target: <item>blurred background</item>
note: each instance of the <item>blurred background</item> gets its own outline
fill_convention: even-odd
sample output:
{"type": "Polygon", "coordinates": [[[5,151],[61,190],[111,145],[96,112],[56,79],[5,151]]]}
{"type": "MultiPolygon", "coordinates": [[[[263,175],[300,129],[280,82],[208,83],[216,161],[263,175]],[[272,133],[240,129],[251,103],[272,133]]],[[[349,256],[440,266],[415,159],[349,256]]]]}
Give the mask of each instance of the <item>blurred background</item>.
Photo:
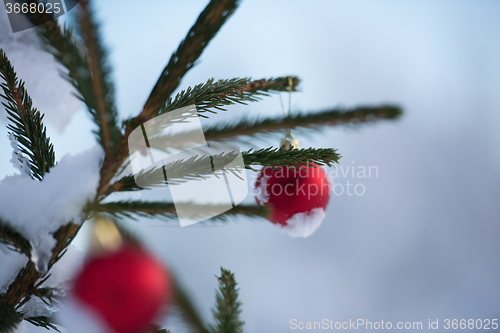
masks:
{"type": "MultiPolygon", "coordinates": [[[[226,224],[205,224],[182,228],[175,222],[143,219],[127,223],[181,280],[206,320],[210,320],[220,266],[233,270],[239,283],[246,332],[291,332],[290,321],[353,320],[423,322],[425,332],[429,321],[439,320],[440,329],[445,319],[500,319],[500,186],[500,19],[500,2],[492,0],[322,1],[253,1],[244,1],[203,54],[199,62],[183,79],[180,89],[214,78],[252,77],[256,78],[297,74],[302,79],[299,92],[292,95],[292,111],[318,111],[332,107],[393,103],[404,107],[404,116],[398,121],[351,127],[332,127],[319,131],[296,133],[303,147],[334,147],[343,156],[336,171],[328,170],[337,184],[361,184],[357,193],[333,192],[322,227],[308,239],[293,239],[265,220],[238,219],[226,224]],[[365,178],[356,176],[360,167],[376,167],[378,173],[365,178]]],[[[122,117],[138,114],[167,61],[208,1],[95,1],[105,43],[110,47],[119,107],[122,117]]],[[[57,66],[34,46],[32,32],[12,34],[3,10],[0,14],[0,46],[4,48],[40,110],[46,113],[46,124],[59,161],[64,154],[80,152],[94,145],[93,124],[85,110],[71,95],[71,88],[57,77],[57,66]]],[[[247,106],[229,106],[228,111],[211,117],[202,124],[235,119],[244,115],[282,115],[279,97],[274,95],[247,106]]],[[[11,152],[3,112],[0,118],[1,178],[15,172],[9,161],[11,152]]],[[[243,149],[278,146],[281,135],[273,135],[239,143],[243,149]]],[[[176,333],[185,331],[178,322],[167,320],[165,324],[176,333]]],[[[81,250],[86,248],[85,229],[75,243],[81,250]]],[[[166,195],[152,191],[142,194],[143,199],[166,195]]],[[[256,174],[248,170],[248,177],[254,182],[256,174]]],[[[28,332],[39,332],[30,325],[28,332]]]]}

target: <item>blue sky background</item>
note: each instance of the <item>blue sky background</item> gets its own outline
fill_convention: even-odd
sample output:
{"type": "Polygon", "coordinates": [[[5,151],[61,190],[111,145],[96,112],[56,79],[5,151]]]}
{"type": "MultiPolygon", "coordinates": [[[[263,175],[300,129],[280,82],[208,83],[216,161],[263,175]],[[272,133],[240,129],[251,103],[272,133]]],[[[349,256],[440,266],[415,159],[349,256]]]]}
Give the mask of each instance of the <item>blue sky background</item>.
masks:
{"type": "MultiPolygon", "coordinates": [[[[306,321],[364,319],[375,321],[420,321],[452,319],[500,319],[500,266],[498,237],[500,233],[500,130],[500,39],[500,2],[496,1],[261,1],[245,1],[204,52],[197,66],[186,75],[180,89],[214,78],[250,77],[257,78],[294,74],[301,78],[300,92],[293,95],[292,110],[316,111],[340,105],[348,107],[364,104],[395,103],[404,107],[402,120],[352,128],[338,127],[297,135],[303,147],[335,147],[343,155],[339,168],[378,166],[378,178],[339,177],[335,183],[362,183],[366,190],[364,196],[332,195],[325,220],[319,230],[308,239],[292,239],[268,222],[242,218],[223,227],[198,226],[190,228],[168,227],[160,221],[143,220],[129,224],[182,280],[196,302],[204,318],[210,320],[217,274],[221,265],[234,271],[240,284],[246,332],[290,332],[290,320],[306,321]]],[[[109,1],[95,1],[105,41],[110,48],[120,112],[123,117],[137,114],[170,56],[208,1],[109,1]]],[[[92,124],[82,107],[62,133],[47,124],[59,158],[64,154],[81,151],[93,145],[92,124]]],[[[211,117],[204,124],[251,115],[282,115],[278,96],[247,106],[231,106],[226,113],[211,117]]],[[[10,149],[3,125],[0,131],[0,148],[8,157],[0,161],[0,176],[11,174],[10,149]]],[[[242,148],[276,146],[281,138],[277,135],[241,143],[242,148]]],[[[142,198],[161,197],[164,193],[147,193],[142,198]]]]}

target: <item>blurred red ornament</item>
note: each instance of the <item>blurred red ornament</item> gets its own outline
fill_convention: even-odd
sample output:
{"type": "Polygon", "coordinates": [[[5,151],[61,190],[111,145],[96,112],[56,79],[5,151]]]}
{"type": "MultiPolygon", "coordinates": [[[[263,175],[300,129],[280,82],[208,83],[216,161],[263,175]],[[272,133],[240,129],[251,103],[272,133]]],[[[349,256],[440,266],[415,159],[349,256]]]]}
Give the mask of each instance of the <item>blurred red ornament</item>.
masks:
{"type": "Polygon", "coordinates": [[[324,170],[321,166],[314,164],[315,167],[311,166],[305,166],[301,169],[295,168],[293,170],[283,166],[277,166],[276,168],[264,167],[261,171],[256,182],[256,200],[258,204],[269,208],[269,213],[268,218],[271,222],[280,226],[292,236],[299,236],[306,237],[313,233],[321,223],[325,215],[325,210],[328,204],[330,196],[330,185],[327,180],[327,176],[324,170]]]}
{"type": "Polygon", "coordinates": [[[168,272],[161,263],[144,250],[137,246],[125,245],[117,250],[92,259],[86,263],[82,271],[75,281],[74,292],[78,299],[88,306],[104,320],[111,329],[118,333],[135,333],[144,330],[160,312],[164,306],[170,303],[171,283],[168,272]]]}

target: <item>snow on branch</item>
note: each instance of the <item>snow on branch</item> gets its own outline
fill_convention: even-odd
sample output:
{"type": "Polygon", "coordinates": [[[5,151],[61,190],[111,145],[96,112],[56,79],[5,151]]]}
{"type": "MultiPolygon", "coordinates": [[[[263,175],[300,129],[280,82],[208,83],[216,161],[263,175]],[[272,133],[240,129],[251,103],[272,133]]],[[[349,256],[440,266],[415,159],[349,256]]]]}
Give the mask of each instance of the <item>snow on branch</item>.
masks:
{"type": "Polygon", "coordinates": [[[16,168],[20,169],[22,173],[30,175],[34,178],[41,180],[46,172],[55,164],[55,155],[53,146],[46,134],[46,130],[42,121],[44,116],[36,109],[32,105],[32,101],[25,88],[24,83],[18,79],[13,67],[10,62],[5,53],[0,48],[0,77],[5,82],[0,84],[0,88],[4,93],[0,95],[7,103],[1,103],[5,106],[8,116],[10,122],[7,127],[12,132],[9,136],[12,145],[14,149],[13,163],[16,168]],[[31,170],[27,169],[28,165],[31,170]]]}
{"type": "Polygon", "coordinates": [[[47,270],[49,261],[52,257],[52,250],[56,242],[52,234],[62,226],[71,222],[77,224],[81,223],[83,209],[87,202],[94,199],[99,182],[99,174],[103,153],[101,148],[97,146],[87,151],[73,156],[66,156],[39,182],[20,175],[7,176],[0,183],[0,219],[4,221],[30,241],[32,247],[31,258],[39,271],[43,272],[47,270]]]}

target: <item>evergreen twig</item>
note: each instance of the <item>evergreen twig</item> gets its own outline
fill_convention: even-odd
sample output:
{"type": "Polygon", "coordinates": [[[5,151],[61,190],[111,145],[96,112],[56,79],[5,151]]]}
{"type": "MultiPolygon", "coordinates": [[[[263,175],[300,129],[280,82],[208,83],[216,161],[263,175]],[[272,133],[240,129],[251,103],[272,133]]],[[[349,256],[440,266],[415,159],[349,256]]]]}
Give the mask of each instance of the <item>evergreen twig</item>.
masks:
{"type": "MultiPolygon", "coordinates": [[[[38,16],[47,16],[48,22],[37,27],[36,30],[45,49],[54,56],[54,58],[68,71],[63,73],[63,77],[71,83],[75,88],[77,92],[77,96],[87,105],[89,109],[93,109],[95,99],[93,95],[91,73],[89,69],[89,65],[86,58],[84,45],[76,39],[71,28],[67,26],[60,27],[57,20],[53,19],[52,14],[47,12],[32,14],[28,13],[25,15],[32,21],[37,22],[38,16]]],[[[27,0],[31,3],[37,3],[37,0],[27,0]]]]}
{"type": "Polygon", "coordinates": [[[165,329],[163,329],[159,326],[155,324],[154,324],[143,333],[173,333],[169,330],[165,329]]]}
{"type": "MultiPolygon", "coordinates": [[[[46,23],[37,27],[37,31],[47,51],[54,55],[55,59],[65,67],[67,71],[63,76],[75,87],[78,96],[85,104],[94,122],[99,126],[96,132],[98,141],[104,148],[107,160],[112,158],[116,148],[116,144],[122,136],[117,124],[117,113],[114,101],[114,87],[110,79],[111,73],[105,48],[102,46],[97,24],[95,22],[87,0],[80,0],[81,5],[79,13],[79,26],[83,39],[83,44],[75,38],[71,29],[65,26],[61,29],[56,20],[51,19],[46,23]]],[[[26,14],[32,21],[38,19],[37,15],[26,14]]],[[[42,14],[50,17],[49,13],[42,14]]]]}
{"type": "Polygon", "coordinates": [[[210,331],[212,333],[242,333],[244,323],[240,318],[241,308],[241,303],[238,299],[238,289],[236,288],[237,284],[234,277],[234,274],[227,270],[221,267],[221,276],[218,277],[219,283],[219,290],[216,295],[216,308],[213,310],[216,323],[215,325],[209,325],[210,331]]]}
{"type": "MultiPolygon", "coordinates": [[[[332,167],[334,163],[337,163],[341,156],[333,148],[318,148],[296,149],[291,150],[271,147],[252,151],[242,152],[245,168],[256,171],[255,166],[285,166],[291,168],[296,167],[307,166],[313,163],[317,165],[324,165],[332,167]]],[[[236,157],[236,153],[221,154],[212,156],[196,156],[188,160],[179,160],[165,165],[164,168],[159,168],[145,171],[139,175],[145,181],[151,179],[151,186],[160,185],[153,182],[159,179],[158,173],[163,174],[164,170],[168,176],[170,184],[177,184],[189,179],[202,178],[212,173],[212,170],[207,170],[206,166],[209,162],[210,158],[215,158],[220,161],[220,165],[225,165],[236,157]]],[[[108,188],[108,194],[120,191],[133,191],[143,189],[136,184],[134,175],[128,175],[121,178],[108,188]]],[[[238,176],[238,169],[234,170],[226,167],[224,169],[238,176]]]]}
{"type": "MultiPolygon", "coordinates": [[[[176,219],[177,216],[174,204],[169,202],[126,201],[117,201],[101,204],[94,203],[87,207],[95,213],[106,213],[116,217],[124,217],[135,218],[136,216],[149,217],[155,217],[162,216],[168,219],[176,219]]],[[[259,217],[266,216],[268,210],[264,207],[253,205],[240,204],[221,214],[210,219],[213,220],[225,220],[230,216],[242,215],[250,217],[259,217]]],[[[192,203],[191,205],[193,212],[198,212],[203,215],[221,211],[220,206],[216,205],[203,205],[192,203]]]]}
{"type": "Polygon", "coordinates": [[[189,69],[193,67],[195,63],[203,51],[214,36],[235,10],[238,4],[238,0],[211,0],[210,2],[199,16],[197,20],[171,57],[167,65],[162,72],[149,97],[139,117],[140,124],[155,116],[163,105],[178,86],[182,78],[189,69]]]}
{"type": "MultiPolygon", "coordinates": [[[[212,108],[223,111],[225,110],[223,106],[237,103],[246,105],[246,102],[253,102],[258,100],[260,96],[268,96],[268,91],[286,91],[290,89],[288,77],[279,77],[277,78],[254,80],[243,78],[236,78],[228,80],[221,80],[214,82],[213,78],[209,79],[206,83],[202,83],[184,90],[177,94],[173,101],[170,97],[165,105],[161,108],[160,113],[164,113],[170,111],[189,105],[196,104],[197,110],[201,117],[206,117],[202,113],[206,112],[217,113],[212,108]]],[[[296,77],[291,77],[293,83],[291,91],[295,91],[300,79],[296,77]]]]}
{"type": "Polygon", "coordinates": [[[37,109],[32,106],[32,100],[25,89],[24,82],[18,79],[13,66],[2,49],[0,49],[0,77],[5,82],[0,84],[3,94],[0,95],[8,103],[3,103],[8,115],[7,117],[10,122],[7,127],[14,135],[18,142],[18,147],[23,155],[28,156],[31,176],[36,179],[42,180],[44,175],[55,163],[55,155],[53,146],[46,134],[46,129],[42,121],[44,116],[37,109]]]}
{"type": "Polygon", "coordinates": [[[252,151],[252,149],[246,152],[243,152],[243,157],[245,161],[245,167],[255,171],[252,166],[256,165],[267,166],[284,166],[292,169],[296,167],[311,166],[313,163],[317,165],[324,165],[332,168],[342,156],[337,153],[337,150],[332,148],[315,148],[293,149],[276,148],[270,147],[252,151]]]}
{"type": "Polygon", "coordinates": [[[0,220],[0,242],[14,247],[17,250],[24,254],[29,258],[31,254],[31,243],[19,232],[13,228],[8,224],[0,220]]]}
{"type": "Polygon", "coordinates": [[[280,116],[276,117],[251,119],[247,118],[228,123],[214,125],[204,129],[205,137],[208,140],[223,140],[240,136],[253,136],[259,134],[280,132],[287,129],[302,129],[306,128],[313,129],[325,126],[353,125],[381,120],[393,120],[401,117],[402,111],[400,107],[392,105],[383,105],[379,106],[362,106],[349,109],[341,108],[337,108],[314,113],[297,113],[284,117],[280,116]]]}
{"type": "MultiPolygon", "coordinates": [[[[5,293],[0,298],[0,302],[4,300],[8,306],[19,306],[22,299],[31,296],[30,291],[32,291],[34,288],[38,279],[42,277],[42,274],[36,271],[35,266],[32,261],[28,261],[26,265],[18,274],[5,293]]],[[[80,227],[80,226],[69,222],[67,225],[61,227],[54,233],[54,237],[57,241],[57,242],[53,250],[52,258],[49,264],[49,270],[62,256],[65,250],[75,236],[80,227]]]]}
{"type": "MultiPolygon", "coordinates": [[[[114,88],[110,79],[110,71],[105,50],[100,41],[97,24],[93,21],[91,12],[88,7],[88,0],[83,4],[83,11],[80,15],[80,29],[84,38],[85,46],[75,38],[71,29],[66,26],[60,28],[56,20],[48,13],[27,14],[28,18],[35,23],[41,19],[48,22],[37,27],[38,34],[46,48],[68,71],[63,75],[76,89],[78,97],[85,103],[90,114],[98,126],[97,138],[105,150],[106,154],[101,173],[101,178],[99,190],[106,189],[109,181],[126,158],[127,152],[126,139],[131,130],[124,136],[117,126],[117,115],[114,103],[114,88]]],[[[31,3],[37,3],[37,0],[27,0],[31,3]]]]}
{"type": "Polygon", "coordinates": [[[25,320],[35,326],[40,327],[47,329],[47,330],[52,329],[58,332],[62,332],[51,322],[51,318],[42,316],[38,316],[36,317],[32,317],[24,319],[25,320]]]}
{"type": "Polygon", "coordinates": [[[95,22],[94,15],[87,0],[80,0],[81,9],[79,12],[79,28],[86,48],[88,53],[88,71],[92,92],[85,100],[89,110],[93,117],[94,121],[99,127],[97,132],[99,140],[106,154],[106,159],[110,159],[115,151],[115,145],[121,137],[120,129],[117,126],[117,114],[114,95],[114,87],[111,80],[111,69],[107,57],[107,53],[102,43],[97,23],[95,22]]]}
{"type": "Polygon", "coordinates": [[[12,305],[8,304],[0,298],[0,328],[2,332],[10,333],[15,331],[18,324],[21,320],[20,314],[17,313],[15,309],[12,305]]]}

